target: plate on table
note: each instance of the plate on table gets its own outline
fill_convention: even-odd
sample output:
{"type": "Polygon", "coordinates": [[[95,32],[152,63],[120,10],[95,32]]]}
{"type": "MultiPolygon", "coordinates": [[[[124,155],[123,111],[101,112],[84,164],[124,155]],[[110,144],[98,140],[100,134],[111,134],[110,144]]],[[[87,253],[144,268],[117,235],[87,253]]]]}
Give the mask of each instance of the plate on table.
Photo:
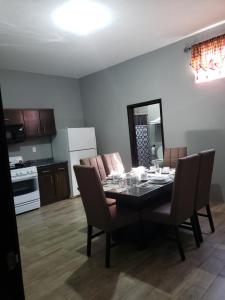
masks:
{"type": "Polygon", "coordinates": [[[170,168],[168,167],[163,167],[161,171],[162,174],[170,174],[170,168]]]}
{"type": "Polygon", "coordinates": [[[171,182],[171,178],[169,176],[165,175],[154,175],[156,176],[151,176],[149,179],[149,180],[151,183],[160,184],[164,184],[168,182],[171,182]]]}
{"type": "Polygon", "coordinates": [[[115,192],[120,193],[125,191],[129,188],[125,187],[121,187],[117,184],[106,184],[108,185],[104,185],[103,188],[103,189],[105,192],[110,191],[117,191],[115,192]]]}
{"type": "Polygon", "coordinates": [[[149,180],[149,178],[145,179],[141,179],[140,182],[143,183],[150,181],[149,180]]]}
{"type": "Polygon", "coordinates": [[[106,191],[118,189],[120,188],[119,184],[108,183],[104,185],[103,186],[103,190],[106,191]]]}
{"type": "Polygon", "coordinates": [[[145,171],[148,173],[155,173],[156,170],[154,166],[149,166],[151,167],[147,170],[145,171]]]}

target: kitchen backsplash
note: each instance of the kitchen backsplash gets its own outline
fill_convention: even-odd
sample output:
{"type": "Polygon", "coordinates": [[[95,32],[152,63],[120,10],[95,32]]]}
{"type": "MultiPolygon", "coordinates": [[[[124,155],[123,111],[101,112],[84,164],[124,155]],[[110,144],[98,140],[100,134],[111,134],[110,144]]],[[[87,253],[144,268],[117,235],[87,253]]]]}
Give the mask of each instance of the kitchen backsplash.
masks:
{"type": "Polygon", "coordinates": [[[8,146],[9,154],[9,156],[16,156],[20,155],[23,156],[24,160],[30,160],[41,159],[45,158],[52,157],[52,153],[51,140],[49,137],[44,137],[42,138],[34,139],[20,143],[16,144],[12,144],[8,146]],[[37,150],[36,151],[36,152],[33,151],[37,150]]]}

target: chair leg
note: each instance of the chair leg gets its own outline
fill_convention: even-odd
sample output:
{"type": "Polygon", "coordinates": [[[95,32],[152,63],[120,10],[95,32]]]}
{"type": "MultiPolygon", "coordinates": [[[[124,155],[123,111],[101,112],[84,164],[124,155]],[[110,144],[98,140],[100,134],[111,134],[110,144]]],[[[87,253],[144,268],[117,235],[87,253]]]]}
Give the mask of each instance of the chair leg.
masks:
{"type": "Polygon", "coordinates": [[[91,255],[91,248],[92,232],[92,227],[93,229],[92,225],[88,225],[87,232],[87,256],[90,257],[91,255]]]}
{"type": "Polygon", "coordinates": [[[191,224],[193,229],[194,236],[196,244],[196,245],[199,249],[200,246],[199,233],[196,222],[196,218],[193,216],[189,219],[191,220],[191,224]]]}
{"type": "Polygon", "coordinates": [[[200,224],[198,216],[196,211],[195,211],[193,216],[195,219],[198,232],[199,236],[199,240],[201,244],[203,241],[203,237],[200,224]]]}
{"type": "Polygon", "coordinates": [[[177,244],[178,248],[181,258],[182,262],[183,261],[185,260],[185,256],[182,244],[180,239],[179,228],[178,226],[174,226],[175,233],[176,239],[177,244]]]}
{"type": "Polygon", "coordinates": [[[110,257],[111,241],[111,233],[107,232],[106,233],[106,245],[105,260],[105,267],[108,268],[110,267],[110,257]]]}
{"type": "Polygon", "coordinates": [[[216,231],[215,230],[213,219],[211,213],[210,207],[208,204],[206,207],[207,214],[209,221],[210,226],[212,233],[216,231]]]}

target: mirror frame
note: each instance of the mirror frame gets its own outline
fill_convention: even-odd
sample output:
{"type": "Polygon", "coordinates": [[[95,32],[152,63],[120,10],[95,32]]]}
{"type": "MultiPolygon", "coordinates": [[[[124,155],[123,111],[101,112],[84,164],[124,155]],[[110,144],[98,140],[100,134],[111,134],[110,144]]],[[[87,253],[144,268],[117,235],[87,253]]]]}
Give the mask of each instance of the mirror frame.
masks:
{"type": "Polygon", "coordinates": [[[137,103],[135,104],[127,105],[128,124],[129,128],[130,145],[131,153],[132,165],[133,167],[137,167],[138,165],[138,158],[137,147],[135,131],[134,118],[134,109],[140,107],[146,106],[148,105],[159,104],[160,109],[161,125],[162,142],[163,152],[164,153],[165,144],[164,141],[164,137],[163,120],[162,107],[162,103],[161,99],[154,99],[156,100],[152,100],[144,102],[137,103]]]}

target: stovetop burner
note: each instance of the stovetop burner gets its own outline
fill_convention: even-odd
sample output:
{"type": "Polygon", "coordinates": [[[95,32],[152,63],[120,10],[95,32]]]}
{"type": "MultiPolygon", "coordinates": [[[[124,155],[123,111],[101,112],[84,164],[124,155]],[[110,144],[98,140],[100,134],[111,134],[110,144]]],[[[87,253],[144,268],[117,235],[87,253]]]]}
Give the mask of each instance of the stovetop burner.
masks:
{"type": "Polygon", "coordinates": [[[14,165],[10,166],[10,170],[18,169],[23,168],[25,167],[24,163],[17,163],[14,165]]]}

